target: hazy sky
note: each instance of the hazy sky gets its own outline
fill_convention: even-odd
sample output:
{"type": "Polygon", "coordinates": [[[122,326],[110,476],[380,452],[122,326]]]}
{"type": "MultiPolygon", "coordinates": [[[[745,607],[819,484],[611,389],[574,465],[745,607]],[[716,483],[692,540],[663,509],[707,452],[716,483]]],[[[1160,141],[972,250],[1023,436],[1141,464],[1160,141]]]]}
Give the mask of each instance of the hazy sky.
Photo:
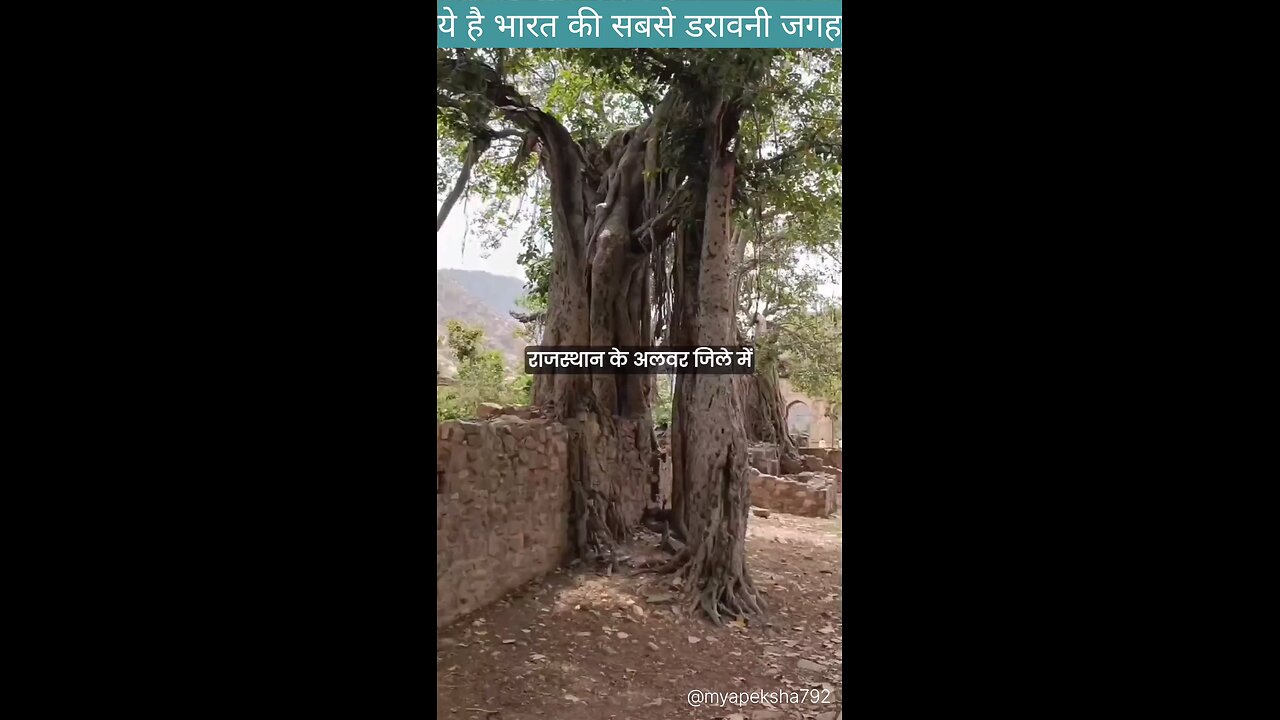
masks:
{"type": "MultiPolygon", "coordinates": [[[[464,215],[461,199],[451,211],[448,220],[438,233],[437,268],[455,268],[471,270],[484,270],[495,274],[515,277],[523,281],[527,280],[522,267],[518,264],[517,259],[521,249],[518,237],[513,237],[496,250],[490,252],[488,257],[482,257],[482,250],[479,237],[473,233],[467,237],[465,254],[462,245],[467,216],[474,217],[480,214],[482,206],[473,199],[469,204],[464,215]]],[[[842,295],[840,284],[831,284],[820,287],[823,295],[838,298],[842,295]]],[[[811,262],[818,262],[816,258],[811,262]]]]}
{"type": "MultiPolygon", "coordinates": [[[[464,229],[466,225],[461,199],[452,209],[446,222],[438,233],[437,268],[455,268],[471,270],[484,270],[495,274],[516,277],[523,281],[527,279],[517,259],[521,249],[518,237],[508,240],[499,248],[491,252],[488,258],[481,257],[482,250],[479,237],[473,233],[467,237],[465,254],[463,250],[464,229]]],[[[473,217],[479,215],[482,206],[473,199],[468,205],[466,215],[473,217]]]]}

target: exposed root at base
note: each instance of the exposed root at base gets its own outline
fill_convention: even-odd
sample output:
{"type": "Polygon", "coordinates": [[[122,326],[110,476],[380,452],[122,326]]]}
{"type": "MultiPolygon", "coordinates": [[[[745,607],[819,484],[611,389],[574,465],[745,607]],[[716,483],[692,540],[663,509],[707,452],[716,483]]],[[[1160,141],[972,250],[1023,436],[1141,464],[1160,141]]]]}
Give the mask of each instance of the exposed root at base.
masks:
{"type": "Polygon", "coordinates": [[[665,564],[651,571],[658,574],[669,574],[680,570],[689,559],[689,552],[687,547],[665,564]]]}
{"type": "Polygon", "coordinates": [[[761,614],[767,609],[767,605],[757,592],[745,569],[739,553],[737,558],[728,558],[708,568],[708,543],[704,543],[692,558],[688,551],[673,559],[663,570],[678,573],[687,589],[690,611],[701,609],[716,625],[724,625],[726,618],[744,620],[748,617],[761,614]]]}

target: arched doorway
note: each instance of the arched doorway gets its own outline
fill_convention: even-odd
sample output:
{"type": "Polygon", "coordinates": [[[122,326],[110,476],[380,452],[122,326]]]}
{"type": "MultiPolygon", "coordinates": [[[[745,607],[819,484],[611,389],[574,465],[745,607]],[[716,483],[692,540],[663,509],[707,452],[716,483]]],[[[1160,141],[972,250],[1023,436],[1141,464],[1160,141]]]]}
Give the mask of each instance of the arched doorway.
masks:
{"type": "Polygon", "coordinates": [[[789,434],[794,438],[808,437],[812,431],[813,415],[811,408],[802,401],[794,401],[786,407],[786,420],[789,434]]]}

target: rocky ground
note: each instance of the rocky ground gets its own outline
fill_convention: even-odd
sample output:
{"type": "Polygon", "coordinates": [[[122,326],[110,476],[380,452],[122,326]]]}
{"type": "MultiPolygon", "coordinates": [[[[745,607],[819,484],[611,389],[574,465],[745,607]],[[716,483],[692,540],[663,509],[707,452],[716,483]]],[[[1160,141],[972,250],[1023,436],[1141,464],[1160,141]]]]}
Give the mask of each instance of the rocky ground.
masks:
{"type": "MultiPolygon", "coordinates": [[[[611,576],[568,568],[526,587],[494,605],[462,619],[437,633],[437,713],[450,720],[656,720],[660,719],[799,720],[842,720],[841,514],[823,520],[771,513],[766,517],[752,516],[748,531],[749,567],[770,608],[765,616],[746,625],[716,627],[700,617],[685,614],[671,602],[680,588],[670,587],[670,577],[638,572],[626,566],[611,576]],[[694,690],[709,693],[773,693],[758,703],[690,706],[689,693],[694,690]]],[[[624,552],[634,563],[657,555],[657,537],[641,530],[624,552]]]]}

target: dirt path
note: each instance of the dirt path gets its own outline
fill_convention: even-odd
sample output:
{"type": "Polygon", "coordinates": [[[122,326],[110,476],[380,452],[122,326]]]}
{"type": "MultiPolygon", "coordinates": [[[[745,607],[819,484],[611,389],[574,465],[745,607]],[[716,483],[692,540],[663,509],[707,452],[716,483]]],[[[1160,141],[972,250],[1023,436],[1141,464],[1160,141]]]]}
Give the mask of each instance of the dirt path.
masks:
{"type": "MultiPolygon", "coordinates": [[[[669,718],[753,720],[837,720],[841,706],[842,633],[839,517],[814,519],[772,513],[768,518],[752,516],[748,531],[749,566],[770,607],[766,616],[748,626],[719,627],[677,611],[668,600],[676,591],[665,577],[625,570],[611,576],[563,570],[441,630],[437,650],[437,711],[449,720],[653,720],[669,718]],[[738,697],[741,707],[704,699],[702,707],[691,707],[687,695],[694,690],[716,693],[773,693],[756,701],[738,697]]],[[[626,551],[636,558],[652,556],[656,537],[642,532],[626,551]]]]}

